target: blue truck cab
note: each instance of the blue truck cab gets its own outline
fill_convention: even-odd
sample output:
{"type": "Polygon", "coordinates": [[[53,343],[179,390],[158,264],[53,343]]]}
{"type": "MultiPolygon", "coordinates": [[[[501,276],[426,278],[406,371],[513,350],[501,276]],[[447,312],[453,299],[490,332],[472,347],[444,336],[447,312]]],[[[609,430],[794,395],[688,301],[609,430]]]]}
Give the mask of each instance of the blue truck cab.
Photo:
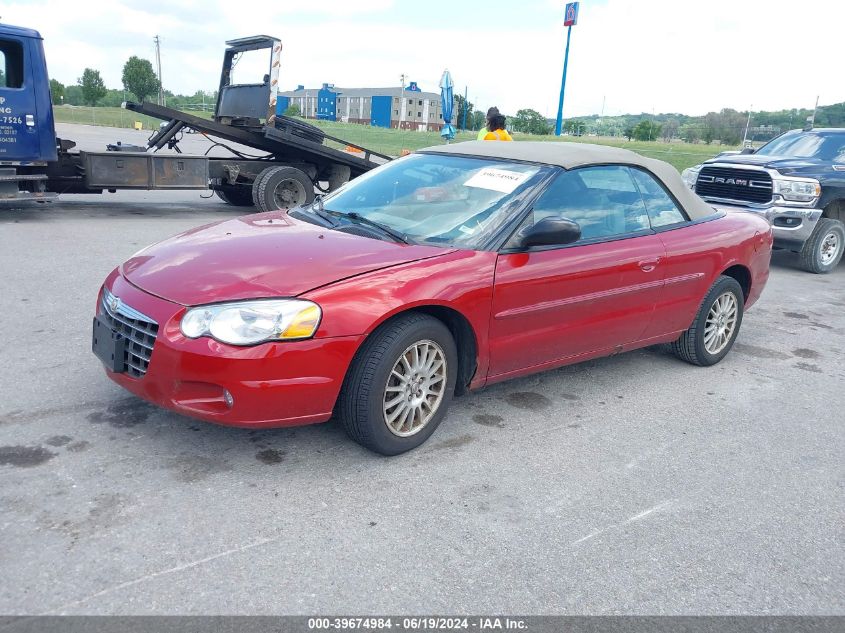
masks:
{"type": "Polygon", "coordinates": [[[0,99],[0,166],[45,164],[57,161],[57,146],[48,76],[42,38],[38,32],[31,29],[0,24],[0,99]]]}

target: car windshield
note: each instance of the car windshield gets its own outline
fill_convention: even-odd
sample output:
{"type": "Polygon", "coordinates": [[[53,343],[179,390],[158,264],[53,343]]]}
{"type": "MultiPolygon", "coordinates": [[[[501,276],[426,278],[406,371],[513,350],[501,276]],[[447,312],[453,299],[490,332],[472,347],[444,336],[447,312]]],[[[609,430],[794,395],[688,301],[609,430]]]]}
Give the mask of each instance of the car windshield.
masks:
{"type": "Polygon", "coordinates": [[[818,158],[824,160],[832,160],[845,151],[845,134],[822,134],[807,132],[793,131],[784,134],[760,148],[756,153],[760,155],[783,156],[802,158],[818,158]]]}
{"type": "Polygon", "coordinates": [[[324,211],[338,217],[348,214],[388,227],[413,242],[472,249],[480,247],[486,239],[493,235],[521,202],[522,196],[547,169],[539,166],[496,160],[432,154],[414,154],[391,162],[352,181],[323,199],[324,211]]]}

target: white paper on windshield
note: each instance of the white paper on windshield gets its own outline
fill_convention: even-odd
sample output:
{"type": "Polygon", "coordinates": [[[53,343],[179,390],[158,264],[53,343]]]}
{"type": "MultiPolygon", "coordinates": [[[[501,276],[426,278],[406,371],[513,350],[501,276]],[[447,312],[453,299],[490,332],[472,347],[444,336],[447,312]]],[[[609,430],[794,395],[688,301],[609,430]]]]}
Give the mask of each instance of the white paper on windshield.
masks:
{"type": "Polygon", "coordinates": [[[511,193],[532,175],[528,173],[517,172],[493,168],[485,168],[474,175],[464,183],[464,186],[492,190],[504,193],[511,193]]]}

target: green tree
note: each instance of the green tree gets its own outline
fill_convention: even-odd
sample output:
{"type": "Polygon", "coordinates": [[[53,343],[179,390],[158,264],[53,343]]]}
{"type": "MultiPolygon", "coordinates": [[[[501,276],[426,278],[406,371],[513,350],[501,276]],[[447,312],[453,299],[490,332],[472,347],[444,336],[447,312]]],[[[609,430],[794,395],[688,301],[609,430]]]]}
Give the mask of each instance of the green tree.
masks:
{"type": "Polygon", "coordinates": [[[583,121],[576,119],[568,119],[563,122],[562,130],[567,133],[576,136],[580,136],[584,134],[586,130],[586,125],[583,121]]]}
{"type": "Polygon", "coordinates": [[[453,122],[456,128],[463,126],[464,116],[464,109],[466,109],[467,113],[466,123],[468,127],[473,120],[474,103],[466,101],[462,95],[454,95],[455,103],[455,118],[453,122]]]}
{"type": "Polygon", "coordinates": [[[647,119],[639,122],[633,129],[633,138],[639,141],[650,141],[657,140],[660,136],[662,125],[647,119]]]}
{"type": "Polygon", "coordinates": [[[680,128],[679,121],[675,118],[668,118],[662,126],[662,136],[664,141],[667,142],[676,137],[678,133],[680,128]]]}
{"type": "Polygon", "coordinates": [[[718,139],[720,122],[718,114],[714,112],[709,112],[704,118],[701,139],[709,146],[717,137],[718,139]]]}
{"type": "Polygon", "coordinates": [[[679,133],[681,138],[688,143],[695,143],[699,139],[700,133],[700,125],[695,123],[688,123],[681,126],[679,133]]]}
{"type": "Polygon", "coordinates": [[[633,140],[634,134],[634,129],[635,129],[633,125],[627,125],[624,130],[622,135],[629,141],[633,140]]]}
{"type": "Polygon", "coordinates": [[[64,102],[63,98],[65,94],[65,85],[54,79],[50,79],[49,82],[51,95],[51,99],[53,104],[61,104],[64,102]]]}
{"type": "Polygon", "coordinates": [[[6,86],[5,75],[4,70],[0,68],[0,87],[4,87],[6,86]]]}
{"type": "Polygon", "coordinates": [[[93,106],[108,93],[99,71],[89,68],[85,68],[82,76],[76,81],[82,90],[82,96],[84,104],[93,106]]]}
{"type": "Polygon", "coordinates": [[[514,130],[526,133],[538,135],[547,135],[551,133],[551,127],[545,117],[538,112],[532,109],[519,109],[515,116],[510,119],[514,130]]]}
{"type": "Polygon", "coordinates": [[[284,116],[293,117],[297,117],[301,116],[300,106],[296,104],[290,104],[284,112],[284,116]]]}
{"type": "Polygon", "coordinates": [[[150,61],[135,56],[131,56],[123,67],[122,80],[125,89],[135,95],[139,102],[143,102],[145,98],[158,92],[160,84],[154,72],[150,61]]]}
{"type": "Polygon", "coordinates": [[[468,125],[472,130],[477,131],[482,129],[486,124],[486,117],[484,112],[480,111],[474,111],[471,116],[471,124],[468,118],[468,125]]]}

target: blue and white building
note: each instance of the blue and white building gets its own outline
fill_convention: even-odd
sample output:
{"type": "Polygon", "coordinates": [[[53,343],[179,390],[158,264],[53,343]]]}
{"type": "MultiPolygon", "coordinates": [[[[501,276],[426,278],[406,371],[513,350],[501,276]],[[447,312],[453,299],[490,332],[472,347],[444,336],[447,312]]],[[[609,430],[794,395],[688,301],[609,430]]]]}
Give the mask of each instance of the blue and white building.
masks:
{"type": "Polygon", "coordinates": [[[414,81],[405,87],[369,88],[340,88],[326,82],[319,89],[309,89],[301,85],[292,91],[279,91],[277,99],[277,114],[282,114],[292,105],[297,106],[301,114],[307,118],[362,124],[378,127],[406,129],[425,131],[439,131],[443,124],[439,93],[423,92],[414,81]]]}

